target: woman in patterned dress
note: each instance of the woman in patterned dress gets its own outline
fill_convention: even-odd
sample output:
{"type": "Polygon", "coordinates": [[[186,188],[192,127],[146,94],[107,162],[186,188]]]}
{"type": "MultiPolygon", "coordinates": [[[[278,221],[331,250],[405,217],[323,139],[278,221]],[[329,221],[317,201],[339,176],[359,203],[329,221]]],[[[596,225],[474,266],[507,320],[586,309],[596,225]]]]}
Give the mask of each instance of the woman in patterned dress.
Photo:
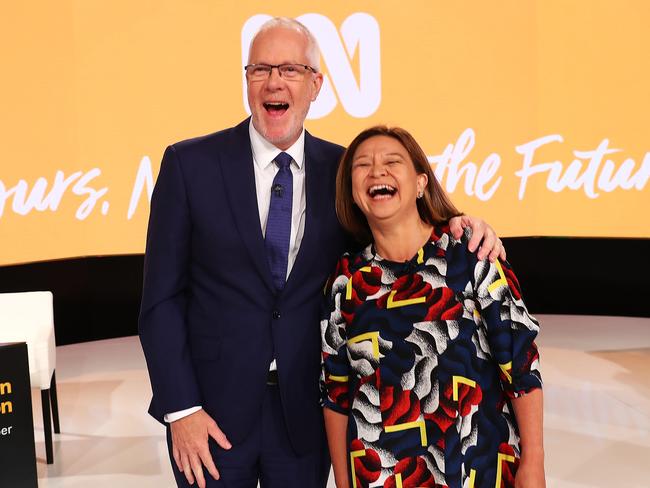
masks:
{"type": "Polygon", "coordinates": [[[325,421],[337,488],[385,487],[390,488],[441,487],[458,488],[545,487],[542,434],[542,395],[538,352],[533,340],[540,328],[523,303],[519,285],[507,261],[481,261],[467,249],[468,233],[458,241],[449,233],[448,219],[459,214],[434,177],[424,152],[406,130],[382,126],[368,129],[355,138],[343,156],[337,179],[337,213],[344,227],[368,246],[362,252],[343,255],[326,289],[328,307],[321,323],[323,366],[322,386],[325,421]]]}

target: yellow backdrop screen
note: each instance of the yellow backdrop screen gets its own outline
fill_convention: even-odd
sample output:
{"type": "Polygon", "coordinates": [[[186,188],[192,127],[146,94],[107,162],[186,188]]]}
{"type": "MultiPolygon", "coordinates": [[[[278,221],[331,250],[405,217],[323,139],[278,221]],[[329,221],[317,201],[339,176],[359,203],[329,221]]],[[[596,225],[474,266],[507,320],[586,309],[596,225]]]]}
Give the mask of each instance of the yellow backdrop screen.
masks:
{"type": "Polygon", "coordinates": [[[52,2],[8,2],[3,6],[2,53],[0,200],[0,264],[89,255],[138,253],[143,252],[150,196],[164,149],[169,143],[233,126],[247,116],[243,71],[250,37],[269,16],[284,15],[298,18],[312,30],[319,42],[325,83],[305,125],[313,134],[345,145],[362,129],[377,123],[403,126],[412,132],[427,153],[437,177],[461,210],[487,219],[502,236],[571,236],[650,237],[650,33],[650,5],[645,0],[411,1],[398,3],[382,0],[317,2],[289,1],[222,2],[217,0],[65,1],[52,2]]]}

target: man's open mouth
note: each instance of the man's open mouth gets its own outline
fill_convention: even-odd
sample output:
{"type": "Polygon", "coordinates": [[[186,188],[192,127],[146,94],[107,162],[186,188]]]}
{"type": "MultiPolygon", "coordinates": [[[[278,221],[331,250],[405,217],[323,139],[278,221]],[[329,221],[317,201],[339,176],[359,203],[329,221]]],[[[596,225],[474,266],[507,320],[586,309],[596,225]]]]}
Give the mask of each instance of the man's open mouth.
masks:
{"type": "Polygon", "coordinates": [[[368,189],[368,194],[371,198],[376,199],[381,199],[390,198],[397,193],[397,189],[395,187],[388,185],[385,184],[381,185],[374,185],[368,189]]]}
{"type": "Polygon", "coordinates": [[[273,115],[281,115],[288,110],[290,104],[282,102],[267,102],[262,104],[267,112],[273,115]]]}

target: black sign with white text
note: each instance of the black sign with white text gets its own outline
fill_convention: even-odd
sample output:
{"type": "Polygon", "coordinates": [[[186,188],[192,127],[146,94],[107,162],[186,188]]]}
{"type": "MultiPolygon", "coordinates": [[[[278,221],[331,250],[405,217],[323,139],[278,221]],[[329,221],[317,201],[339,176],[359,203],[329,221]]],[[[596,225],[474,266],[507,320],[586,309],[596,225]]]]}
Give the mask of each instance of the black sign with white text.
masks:
{"type": "Polygon", "coordinates": [[[0,344],[0,487],[23,488],[37,488],[37,481],[34,434],[27,347],[25,343],[0,344]]]}

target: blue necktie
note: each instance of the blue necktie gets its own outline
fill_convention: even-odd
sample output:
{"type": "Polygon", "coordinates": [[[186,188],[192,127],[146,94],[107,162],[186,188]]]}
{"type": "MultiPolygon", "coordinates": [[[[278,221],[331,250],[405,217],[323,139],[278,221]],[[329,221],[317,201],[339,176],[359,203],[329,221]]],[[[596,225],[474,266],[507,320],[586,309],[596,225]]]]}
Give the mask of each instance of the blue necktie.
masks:
{"type": "Polygon", "coordinates": [[[292,206],[293,180],[290,164],[293,157],[282,151],[274,160],[279,169],[272,183],[270,204],[265,236],[265,247],[274,285],[277,291],[281,291],[284,287],[286,279],[291,228],[292,206]]]}

